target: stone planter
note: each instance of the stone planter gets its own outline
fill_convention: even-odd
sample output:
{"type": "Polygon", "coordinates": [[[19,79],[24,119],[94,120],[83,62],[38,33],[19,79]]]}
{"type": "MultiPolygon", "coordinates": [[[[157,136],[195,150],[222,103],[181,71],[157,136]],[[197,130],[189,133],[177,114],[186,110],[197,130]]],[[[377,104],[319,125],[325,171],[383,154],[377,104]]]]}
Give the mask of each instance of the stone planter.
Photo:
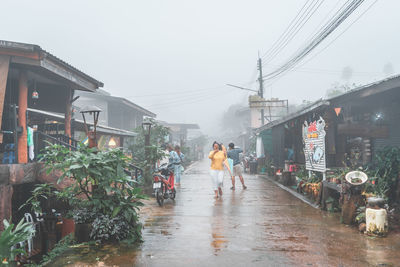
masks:
{"type": "Polygon", "coordinates": [[[90,239],[90,233],[92,229],[92,225],[89,223],[85,223],[87,224],[76,224],[75,227],[75,237],[77,242],[79,243],[88,242],[90,239]]]}

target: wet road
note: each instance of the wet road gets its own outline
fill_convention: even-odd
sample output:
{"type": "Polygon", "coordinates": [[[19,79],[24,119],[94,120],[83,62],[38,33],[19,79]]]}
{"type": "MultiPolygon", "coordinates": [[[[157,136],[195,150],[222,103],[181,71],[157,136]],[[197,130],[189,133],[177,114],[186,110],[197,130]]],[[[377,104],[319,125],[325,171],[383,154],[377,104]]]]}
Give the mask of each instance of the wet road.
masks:
{"type": "Polygon", "coordinates": [[[222,199],[214,200],[208,170],[208,160],[193,164],[182,177],[182,185],[178,190],[175,202],[167,200],[163,207],[158,207],[155,200],[149,201],[143,212],[144,227],[143,236],[145,241],[138,248],[108,247],[96,252],[89,250],[84,253],[71,252],[57,261],[55,266],[203,266],[400,266],[400,234],[391,233],[388,238],[371,238],[358,233],[357,229],[339,224],[339,215],[320,211],[309,206],[264,178],[248,175],[244,175],[248,190],[242,190],[239,182],[235,191],[229,190],[231,183],[226,174],[224,181],[224,194],[222,199]]]}

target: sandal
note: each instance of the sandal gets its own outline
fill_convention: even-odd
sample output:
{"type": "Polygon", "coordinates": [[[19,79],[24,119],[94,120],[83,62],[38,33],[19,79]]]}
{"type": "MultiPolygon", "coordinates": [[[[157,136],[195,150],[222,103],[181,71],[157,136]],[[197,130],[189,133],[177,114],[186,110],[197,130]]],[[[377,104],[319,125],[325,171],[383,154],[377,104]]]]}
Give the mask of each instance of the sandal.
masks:
{"type": "Polygon", "coordinates": [[[235,190],[235,187],[233,186],[229,189],[234,190],[235,190]]]}

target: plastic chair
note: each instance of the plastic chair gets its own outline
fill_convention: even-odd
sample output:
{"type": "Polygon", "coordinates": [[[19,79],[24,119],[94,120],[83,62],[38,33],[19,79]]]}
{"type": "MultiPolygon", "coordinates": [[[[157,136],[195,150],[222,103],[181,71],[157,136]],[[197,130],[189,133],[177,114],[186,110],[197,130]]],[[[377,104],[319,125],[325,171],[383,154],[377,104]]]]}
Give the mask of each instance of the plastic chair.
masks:
{"type": "MultiPolygon", "coordinates": [[[[33,250],[33,238],[35,235],[35,233],[33,233],[29,239],[25,241],[19,242],[19,247],[25,249],[25,242],[27,243],[28,247],[28,253],[30,256],[33,250]]],[[[35,228],[35,224],[32,215],[29,213],[25,213],[24,216],[25,222],[30,223],[32,226],[32,228],[35,228]]],[[[16,245],[15,245],[11,248],[15,249],[16,247],[16,245]]]]}
{"type": "MultiPolygon", "coordinates": [[[[35,229],[35,225],[32,215],[30,213],[26,213],[24,214],[25,220],[26,222],[30,223],[35,230],[37,229],[35,229]]],[[[28,247],[28,253],[31,254],[33,250],[33,237],[35,236],[35,232],[27,241],[28,247]]]]}

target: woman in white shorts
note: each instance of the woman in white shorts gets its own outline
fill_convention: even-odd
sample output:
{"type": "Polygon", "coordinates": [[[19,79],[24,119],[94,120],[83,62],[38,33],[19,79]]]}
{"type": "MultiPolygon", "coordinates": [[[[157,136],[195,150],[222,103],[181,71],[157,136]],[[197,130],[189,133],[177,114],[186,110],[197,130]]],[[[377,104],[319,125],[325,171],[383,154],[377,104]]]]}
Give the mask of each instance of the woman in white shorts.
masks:
{"type": "Polygon", "coordinates": [[[215,194],[215,198],[221,197],[223,193],[222,192],[222,187],[224,172],[224,165],[225,165],[229,171],[229,167],[226,164],[226,161],[227,157],[225,152],[223,151],[222,150],[222,145],[221,145],[215,141],[213,144],[213,149],[214,150],[209,153],[209,159],[211,159],[211,166],[210,173],[215,194]]]}

